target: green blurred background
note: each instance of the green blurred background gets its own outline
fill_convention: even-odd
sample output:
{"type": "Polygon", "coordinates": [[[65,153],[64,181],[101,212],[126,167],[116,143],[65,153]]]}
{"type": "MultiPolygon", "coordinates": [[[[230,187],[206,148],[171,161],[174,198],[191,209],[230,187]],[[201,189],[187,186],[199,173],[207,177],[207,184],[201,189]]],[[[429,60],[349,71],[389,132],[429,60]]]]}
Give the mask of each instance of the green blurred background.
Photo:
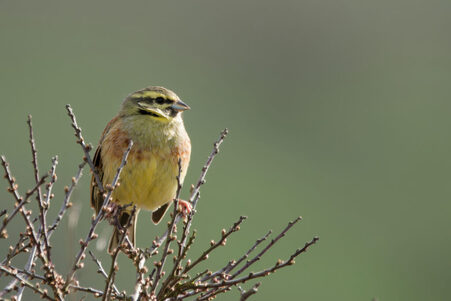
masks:
{"type": "MultiPolygon", "coordinates": [[[[121,101],[128,93],[149,85],[162,85],[176,91],[192,108],[184,117],[194,147],[186,185],[195,182],[214,141],[224,127],[231,131],[204,185],[195,225],[199,232],[198,243],[192,254],[196,254],[240,215],[250,216],[241,231],[229,240],[229,245],[210,258],[210,265],[220,267],[228,256],[237,256],[269,229],[280,230],[290,220],[301,214],[305,218],[256,268],[275,263],[276,258],[284,258],[314,235],[320,235],[320,242],[297,260],[296,265],[264,279],[256,300],[372,300],[446,300],[451,294],[451,234],[450,230],[451,124],[451,4],[450,0],[436,1],[287,0],[279,1],[0,1],[0,152],[6,155],[23,191],[32,185],[32,170],[25,119],[28,113],[33,115],[42,174],[49,169],[51,156],[59,154],[58,179],[54,209],[59,208],[64,187],[75,173],[82,156],[81,149],[76,145],[64,105],[70,103],[76,113],[86,139],[95,145],[105,125],[118,111],[121,101]]],[[[65,272],[82,236],[86,233],[92,212],[88,204],[89,177],[87,169],[75,194],[72,222],[78,222],[76,229],[64,225],[55,236],[54,250],[60,271],[65,272]]],[[[145,247],[158,232],[146,215],[142,213],[138,228],[138,244],[145,247]]],[[[88,269],[78,275],[82,284],[103,286],[93,264],[87,260],[88,269]]],[[[120,288],[127,288],[135,274],[122,257],[118,280],[120,288]]],[[[12,198],[2,189],[2,208],[11,208],[12,198]]],[[[237,300],[239,294],[235,291],[217,300],[237,300]]],[[[106,238],[110,229],[103,224],[98,232],[106,238]]],[[[109,261],[102,251],[95,251],[108,267],[109,261]]],[[[12,226],[22,227],[22,220],[12,226]]]]}

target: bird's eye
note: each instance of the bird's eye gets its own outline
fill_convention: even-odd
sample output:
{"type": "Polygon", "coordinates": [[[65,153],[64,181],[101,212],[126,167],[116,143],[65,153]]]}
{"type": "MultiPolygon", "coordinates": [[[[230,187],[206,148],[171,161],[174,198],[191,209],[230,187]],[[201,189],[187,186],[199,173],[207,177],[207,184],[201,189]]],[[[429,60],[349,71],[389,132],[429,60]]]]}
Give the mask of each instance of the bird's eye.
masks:
{"type": "Polygon", "coordinates": [[[155,100],[156,103],[161,105],[162,104],[166,101],[165,100],[163,97],[157,97],[155,100]]]}

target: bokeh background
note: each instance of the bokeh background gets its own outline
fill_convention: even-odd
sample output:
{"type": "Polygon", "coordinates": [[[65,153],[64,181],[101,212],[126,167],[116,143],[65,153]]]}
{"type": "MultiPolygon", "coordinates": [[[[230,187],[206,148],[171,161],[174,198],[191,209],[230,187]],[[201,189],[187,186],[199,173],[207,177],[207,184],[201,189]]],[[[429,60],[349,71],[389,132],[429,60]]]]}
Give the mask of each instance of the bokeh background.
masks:
{"type": "MultiPolygon", "coordinates": [[[[301,214],[305,218],[257,267],[273,264],[277,258],[284,258],[315,235],[320,235],[320,242],[298,259],[296,265],[265,279],[255,300],[369,300],[448,300],[451,294],[451,221],[451,117],[451,2],[414,0],[366,1],[356,0],[206,1],[0,1],[0,152],[6,155],[23,192],[32,185],[32,170],[25,119],[32,113],[42,173],[49,169],[51,155],[59,155],[58,182],[54,209],[59,208],[64,185],[68,184],[82,158],[81,149],[76,145],[64,105],[70,103],[74,109],[86,139],[96,145],[104,126],[118,111],[121,101],[128,93],[149,85],[163,85],[176,91],[192,108],[184,117],[193,145],[191,165],[185,184],[195,181],[215,139],[224,127],[231,131],[204,185],[195,225],[200,234],[193,256],[241,214],[250,217],[228,246],[209,259],[212,266],[221,266],[227,256],[237,256],[269,229],[279,231],[290,220],[301,214]]],[[[88,205],[89,175],[85,174],[73,198],[74,206],[70,226],[66,221],[55,237],[55,250],[60,271],[65,272],[78,246],[77,241],[86,234],[92,212],[88,205]]],[[[146,246],[159,230],[151,225],[147,214],[141,214],[138,231],[138,245],[146,246]]],[[[103,284],[93,265],[87,260],[88,269],[79,275],[82,284],[103,284]]],[[[126,289],[133,271],[122,258],[118,281],[120,287],[126,289]]],[[[0,208],[11,208],[12,199],[2,188],[0,208]]],[[[238,300],[236,291],[217,300],[238,300]]],[[[110,229],[103,224],[98,231],[106,239],[110,229]]],[[[102,250],[96,253],[109,264],[102,250]]],[[[23,227],[19,218],[14,226],[23,227]]]]}

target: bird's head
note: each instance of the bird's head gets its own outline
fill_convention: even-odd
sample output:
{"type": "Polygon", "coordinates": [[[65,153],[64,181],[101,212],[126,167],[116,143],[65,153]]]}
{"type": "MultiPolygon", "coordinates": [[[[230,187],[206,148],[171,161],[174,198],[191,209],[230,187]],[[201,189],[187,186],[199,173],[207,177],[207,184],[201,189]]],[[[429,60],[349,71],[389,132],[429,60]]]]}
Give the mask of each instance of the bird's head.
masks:
{"type": "Polygon", "coordinates": [[[124,101],[122,105],[122,108],[119,114],[122,116],[142,115],[147,116],[153,120],[160,122],[168,122],[180,115],[181,111],[182,112],[191,108],[186,104],[172,91],[163,87],[155,86],[151,86],[135,92],[129,95],[124,101]]]}

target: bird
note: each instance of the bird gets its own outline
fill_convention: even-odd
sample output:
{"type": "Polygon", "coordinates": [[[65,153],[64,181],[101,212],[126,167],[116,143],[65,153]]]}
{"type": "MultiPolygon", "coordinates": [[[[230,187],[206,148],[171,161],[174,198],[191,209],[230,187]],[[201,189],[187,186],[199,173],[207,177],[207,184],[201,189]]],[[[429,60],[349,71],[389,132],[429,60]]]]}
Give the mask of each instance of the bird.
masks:
{"type": "MultiPolygon", "coordinates": [[[[172,91],[160,86],[150,86],[127,95],[123,102],[118,114],[106,125],[93,158],[93,164],[103,186],[111,184],[121,163],[123,155],[132,139],[133,145],[128,156],[127,162],[120,175],[119,185],[115,187],[111,195],[113,206],[117,204],[121,205],[132,204],[137,210],[132,217],[130,206],[126,209],[118,212],[118,220],[122,228],[128,225],[127,232],[130,241],[135,247],[136,237],[136,227],[138,214],[141,209],[152,211],[152,222],[158,224],[176,196],[178,184],[177,175],[181,185],[186,175],[191,155],[191,143],[183,122],[182,113],[191,108],[172,91]]],[[[90,188],[91,196],[91,205],[98,214],[102,207],[105,196],[98,186],[93,172],[90,188]]],[[[117,227],[115,227],[107,250],[111,255],[118,246],[120,236],[117,227]]],[[[191,207],[189,202],[179,200],[179,204],[185,214],[190,212],[191,207]]]]}

